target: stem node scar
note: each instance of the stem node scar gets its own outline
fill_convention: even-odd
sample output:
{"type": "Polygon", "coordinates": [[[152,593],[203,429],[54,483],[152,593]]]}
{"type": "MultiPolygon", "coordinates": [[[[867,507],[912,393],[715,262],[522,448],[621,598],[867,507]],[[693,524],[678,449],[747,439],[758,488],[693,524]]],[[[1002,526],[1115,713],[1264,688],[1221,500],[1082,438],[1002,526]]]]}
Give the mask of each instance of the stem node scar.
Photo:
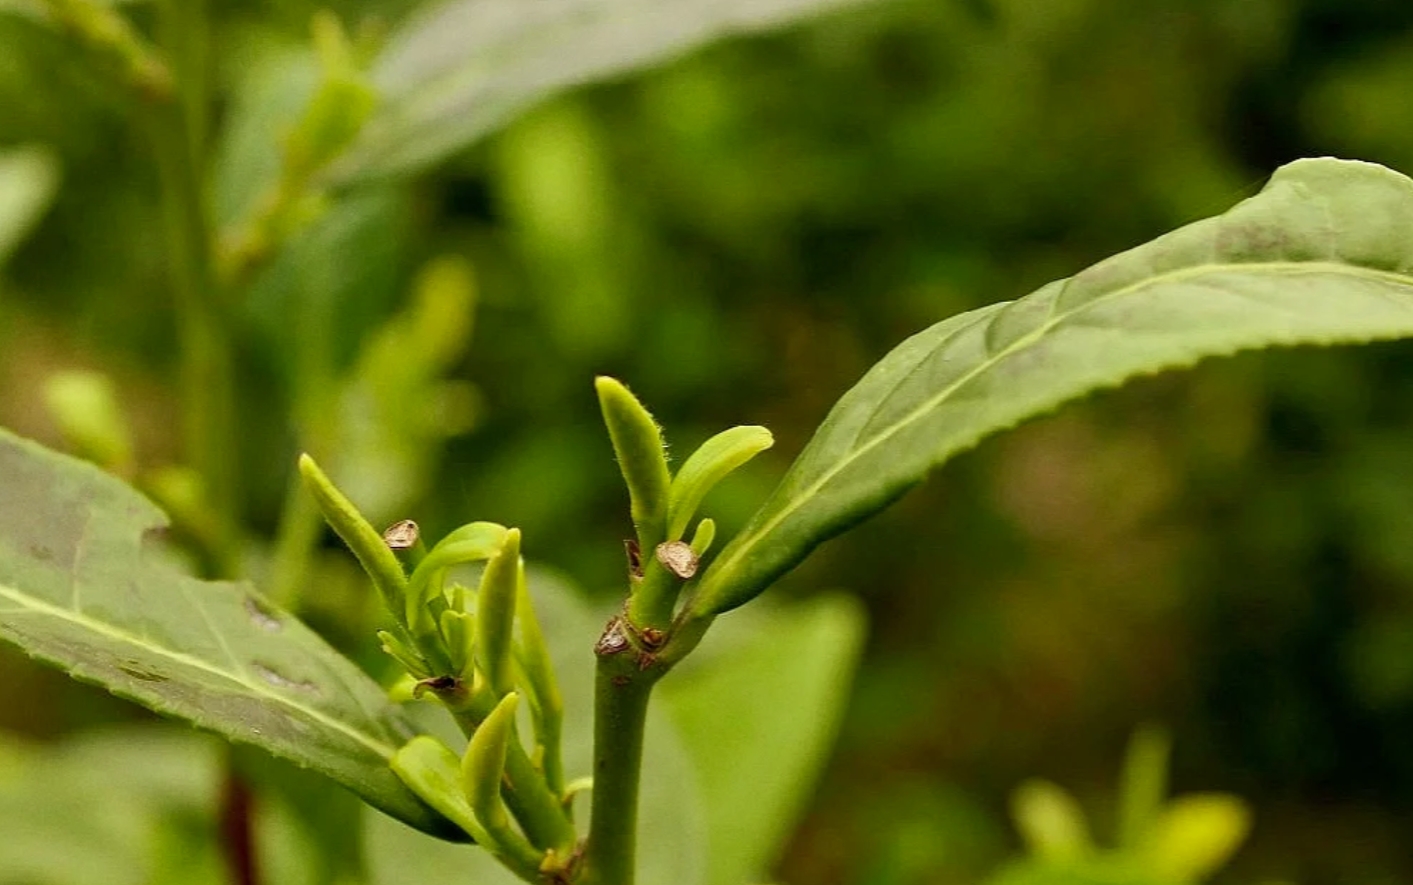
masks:
{"type": "Polygon", "coordinates": [[[595,656],[604,657],[615,655],[627,650],[630,644],[624,625],[623,617],[615,616],[608,623],[594,647],[595,656]]]}
{"type": "Polygon", "coordinates": [[[408,550],[416,546],[420,538],[420,530],[418,524],[409,518],[390,525],[383,533],[383,537],[389,548],[395,550],[408,550]]]}

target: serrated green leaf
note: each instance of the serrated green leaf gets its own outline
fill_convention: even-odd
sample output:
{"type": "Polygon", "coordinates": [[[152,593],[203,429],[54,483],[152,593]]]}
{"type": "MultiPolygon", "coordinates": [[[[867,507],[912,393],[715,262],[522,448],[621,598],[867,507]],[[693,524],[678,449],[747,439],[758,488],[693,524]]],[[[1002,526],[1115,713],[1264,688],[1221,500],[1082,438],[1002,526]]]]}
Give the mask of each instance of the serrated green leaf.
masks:
{"type": "Polygon", "coordinates": [[[1136,376],[1192,365],[1205,358],[1272,346],[1353,343],[1413,336],[1413,180],[1379,165],[1328,159],[1300,160],[1279,169],[1262,192],[1220,216],[1192,224],[1013,302],[995,304],[944,321],[902,343],[841,398],[776,490],[704,575],[692,607],[705,617],[743,604],[801,561],[816,545],[883,508],[926,477],[927,472],[986,437],[1097,389],[1112,387],[1136,376]]]}
{"type": "Polygon", "coordinates": [[[300,622],[274,607],[246,583],[199,581],[170,569],[146,541],[166,525],[160,510],[127,486],[91,466],[0,430],[0,620],[0,636],[79,679],[104,686],[116,694],[240,742],[251,744],[331,777],[383,811],[425,831],[454,838],[458,832],[411,793],[388,767],[390,758],[415,730],[386,699],[380,687],[300,622]]]}
{"type": "Polygon", "coordinates": [[[552,3],[527,3],[522,0],[453,0],[428,7],[393,34],[375,66],[372,76],[382,101],[347,157],[336,165],[334,177],[341,180],[412,173],[452,154],[508,122],[515,114],[561,90],[650,66],[722,37],[774,28],[860,0],[562,0],[552,3]]]}

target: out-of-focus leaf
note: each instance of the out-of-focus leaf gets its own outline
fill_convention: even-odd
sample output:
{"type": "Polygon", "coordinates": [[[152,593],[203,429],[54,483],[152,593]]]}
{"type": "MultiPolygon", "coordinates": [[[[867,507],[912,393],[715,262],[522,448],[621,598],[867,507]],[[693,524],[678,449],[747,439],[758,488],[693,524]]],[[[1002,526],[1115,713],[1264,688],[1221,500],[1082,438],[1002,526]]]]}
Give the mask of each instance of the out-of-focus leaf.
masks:
{"type": "Polygon", "coordinates": [[[225,872],[215,851],[214,824],[223,753],[214,741],[191,732],[155,727],[128,727],[77,736],[52,747],[0,741],[0,851],[0,881],[50,883],[104,882],[119,885],[172,881],[162,876],[172,861],[162,842],[162,834],[186,830],[191,839],[183,848],[184,883],[220,883],[225,872]]]}
{"type": "Polygon", "coordinates": [[[1179,882],[1197,881],[1210,875],[1224,864],[1246,838],[1251,826],[1251,814],[1245,803],[1237,797],[1223,794],[1184,795],[1174,800],[1166,809],[1155,825],[1148,853],[1153,871],[1162,877],[1179,882]]]}
{"type": "Polygon", "coordinates": [[[48,205],[57,189],[59,177],[58,164],[51,154],[41,148],[28,146],[0,151],[0,266],[2,266],[48,205]]]}
{"type": "Polygon", "coordinates": [[[201,582],[166,567],[145,549],[147,540],[165,524],[161,512],[126,485],[86,464],[0,431],[0,587],[0,636],[78,678],[240,742],[252,744],[329,776],[384,811],[416,827],[453,836],[450,825],[412,795],[387,766],[392,755],[414,730],[387,700],[379,686],[297,620],[274,608],[248,584],[201,582]]]}
{"type": "MultiPolygon", "coordinates": [[[[670,719],[655,709],[650,712],[640,799],[638,882],[669,882],[675,885],[705,885],[703,871],[707,865],[707,840],[697,793],[698,780],[670,719]]],[[[566,775],[571,781],[592,771],[592,709],[593,683],[592,648],[611,613],[593,611],[581,602],[581,594],[557,576],[531,567],[527,579],[563,691],[565,706],[564,750],[566,775]]],[[[423,885],[434,882],[473,882],[479,885],[511,885],[520,881],[482,850],[433,840],[388,820],[385,816],[369,814],[365,819],[369,874],[372,885],[423,885]]],[[[577,803],[579,832],[587,833],[588,801],[586,793],[577,803]]],[[[466,742],[453,727],[441,733],[449,746],[464,747],[466,742]]],[[[534,539],[528,539],[528,552],[533,553],[534,539]]]]}
{"type": "Polygon", "coordinates": [[[415,171],[445,157],[499,127],[524,108],[566,88],[644,68],[724,36],[773,28],[859,0],[450,0],[433,6],[410,20],[391,37],[374,70],[374,80],[381,93],[381,106],[345,159],[336,165],[335,177],[345,179],[415,171]]]}
{"type": "Polygon", "coordinates": [[[830,596],[723,621],[709,642],[658,687],[658,699],[665,705],[693,761],[708,818],[707,885],[733,885],[760,880],[767,874],[803,806],[826,758],[847,699],[864,632],[864,618],[860,607],[850,597],[830,596]]]}
{"type": "Polygon", "coordinates": [[[1118,842],[1121,848],[1132,849],[1145,842],[1159,817],[1167,792],[1167,775],[1171,741],[1166,732],[1153,727],[1145,727],[1137,730],[1132,737],[1127,750],[1121,782],[1118,842]]]}
{"type": "Polygon", "coordinates": [[[444,376],[466,352],[470,338],[476,298],[476,283],[471,267],[459,258],[448,256],[431,261],[418,276],[408,307],[382,325],[368,338],[342,391],[334,463],[349,492],[372,513],[394,512],[427,487],[442,441],[468,429],[474,420],[477,393],[469,384],[446,380],[444,376]]]}
{"type": "Polygon", "coordinates": [[[1054,783],[1042,780],[1031,780],[1018,788],[1012,800],[1013,814],[1018,829],[1032,854],[1051,860],[1065,861],[1081,858],[1092,851],[1093,845],[1084,813],[1072,795],[1054,783]]]}
{"type": "Polygon", "coordinates": [[[1092,391],[1117,385],[1128,379],[1248,349],[1307,344],[1331,345],[1413,336],[1413,180],[1379,165],[1327,159],[1300,160],[1279,169],[1262,192],[1220,216],[1192,224],[1012,302],[994,304],[944,321],[900,344],[839,401],[770,498],[709,568],[692,604],[703,616],[723,612],[752,598],[804,558],[816,545],[887,506],[946,460],[989,436],[1092,391]]]}

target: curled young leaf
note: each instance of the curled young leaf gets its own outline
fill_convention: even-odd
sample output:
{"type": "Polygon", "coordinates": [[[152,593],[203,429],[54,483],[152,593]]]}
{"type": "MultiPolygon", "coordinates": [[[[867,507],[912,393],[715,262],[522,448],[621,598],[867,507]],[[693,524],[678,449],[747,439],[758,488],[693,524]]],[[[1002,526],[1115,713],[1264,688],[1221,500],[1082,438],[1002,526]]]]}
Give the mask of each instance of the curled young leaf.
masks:
{"type": "Polygon", "coordinates": [[[773,437],[768,429],[758,426],[737,426],[719,433],[706,441],[688,458],[672,481],[669,498],[667,540],[680,540],[686,531],[703,498],[727,475],[773,445],[773,437]]]}
{"type": "Polygon", "coordinates": [[[1094,851],[1086,818],[1078,803],[1068,791],[1050,781],[1035,779],[1022,784],[1012,796],[1012,814],[1018,829],[1031,853],[1055,861],[1074,861],[1094,851]]]}
{"type": "Polygon", "coordinates": [[[488,560],[497,554],[504,543],[507,531],[502,525],[486,522],[474,522],[458,528],[439,541],[418,565],[408,581],[407,617],[409,621],[415,620],[416,610],[421,610],[442,594],[441,580],[447,570],[454,566],[488,560]]]}

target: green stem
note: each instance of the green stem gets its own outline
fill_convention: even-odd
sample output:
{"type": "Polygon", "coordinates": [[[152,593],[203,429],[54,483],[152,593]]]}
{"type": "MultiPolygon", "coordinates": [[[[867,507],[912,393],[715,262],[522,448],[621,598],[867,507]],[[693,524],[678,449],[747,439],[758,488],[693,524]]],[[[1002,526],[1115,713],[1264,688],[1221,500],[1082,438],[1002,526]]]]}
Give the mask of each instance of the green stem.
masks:
{"type": "Polygon", "coordinates": [[[597,663],[595,702],[594,765],[590,832],[585,848],[579,885],[634,885],[638,800],[645,721],[652,688],[666,670],[654,663],[620,619],[614,619],[596,647],[597,663]]]}

